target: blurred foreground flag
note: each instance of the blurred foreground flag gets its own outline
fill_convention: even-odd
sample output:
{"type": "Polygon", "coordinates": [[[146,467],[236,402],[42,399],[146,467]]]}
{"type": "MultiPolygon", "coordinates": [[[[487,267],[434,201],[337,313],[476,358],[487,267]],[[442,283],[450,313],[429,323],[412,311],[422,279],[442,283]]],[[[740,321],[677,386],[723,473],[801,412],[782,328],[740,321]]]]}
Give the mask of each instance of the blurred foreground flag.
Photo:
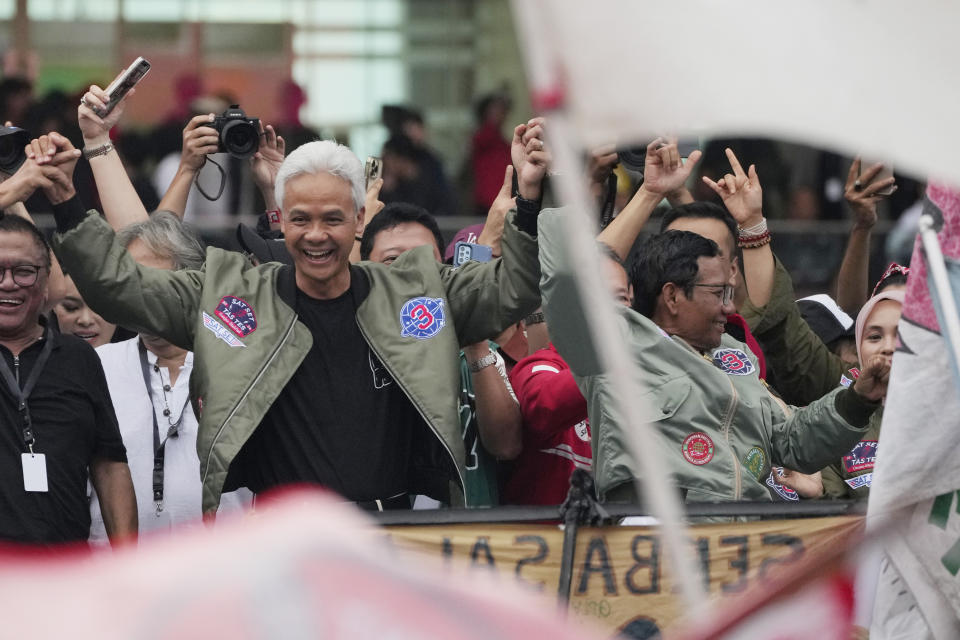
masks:
{"type": "Polygon", "coordinates": [[[707,614],[689,615],[688,619],[696,620],[666,635],[671,640],[849,640],[854,637],[855,591],[855,576],[858,557],[857,549],[863,537],[858,533],[821,552],[808,556],[802,563],[776,574],[770,579],[734,599],[726,600],[707,614]]]}
{"type": "MultiPolygon", "coordinates": [[[[879,580],[871,634],[873,640],[932,637],[941,640],[960,639],[960,457],[960,393],[951,344],[943,327],[943,301],[937,294],[930,277],[930,263],[918,239],[914,249],[902,318],[899,327],[900,344],[895,354],[869,502],[868,521],[869,530],[880,530],[886,555],[879,580]]],[[[924,212],[944,221],[938,236],[955,300],[960,292],[960,193],[931,183],[924,212]]]]}
{"type": "Polygon", "coordinates": [[[960,83],[948,80],[947,60],[960,60],[960,41],[955,30],[960,21],[960,3],[935,0],[820,0],[801,2],[686,0],[682,2],[622,0],[513,0],[516,11],[530,11],[530,27],[517,35],[526,53],[534,107],[541,111],[562,106],[585,147],[609,143],[646,143],[665,132],[686,136],[751,136],[780,137],[803,143],[892,161],[898,170],[960,183],[960,164],[955,160],[960,137],[955,108],[960,104],[960,83]]]}
{"type": "Polygon", "coordinates": [[[171,538],[153,538],[109,555],[76,551],[27,551],[8,548],[0,552],[0,599],[6,612],[0,633],[3,638],[190,639],[264,640],[278,638],[348,640],[372,638],[489,640],[497,638],[566,640],[600,638],[579,624],[557,620],[551,607],[516,587],[479,572],[461,580],[396,556],[385,540],[385,532],[355,509],[319,492],[305,490],[258,502],[257,513],[228,521],[214,529],[195,531],[171,538]]]}

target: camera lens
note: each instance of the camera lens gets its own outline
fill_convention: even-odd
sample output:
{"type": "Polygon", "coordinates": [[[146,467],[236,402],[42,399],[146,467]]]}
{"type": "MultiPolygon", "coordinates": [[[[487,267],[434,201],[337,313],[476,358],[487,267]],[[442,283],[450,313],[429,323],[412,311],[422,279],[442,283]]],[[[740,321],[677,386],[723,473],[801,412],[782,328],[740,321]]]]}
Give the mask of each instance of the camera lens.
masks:
{"type": "Polygon", "coordinates": [[[221,144],[226,151],[233,156],[242,159],[251,157],[255,154],[259,146],[259,131],[247,120],[234,120],[225,125],[221,133],[221,144]]]}
{"type": "Polygon", "coordinates": [[[645,166],[646,146],[618,150],[619,160],[627,169],[642,173],[645,166]]]}
{"type": "Polygon", "coordinates": [[[29,136],[26,131],[15,127],[0,127],[0,170],[8,174],[12,174],[22,165],[26,158],[23,149],[29,141],[29,136]]]}

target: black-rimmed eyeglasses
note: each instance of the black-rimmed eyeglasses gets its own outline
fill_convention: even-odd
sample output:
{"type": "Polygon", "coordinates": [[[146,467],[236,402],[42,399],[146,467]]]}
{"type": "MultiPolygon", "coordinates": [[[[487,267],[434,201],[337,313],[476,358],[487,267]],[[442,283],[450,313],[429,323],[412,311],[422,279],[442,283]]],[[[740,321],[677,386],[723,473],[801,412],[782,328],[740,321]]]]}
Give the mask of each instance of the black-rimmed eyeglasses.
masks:
{"type": "Polygon", "coordinates": [[[21,264],[7,267],[0,265],[0,284],[6,279],[6,275],[8,271],[11,273],[14,283],[22,287],[29,287],[35,284],[42,266],[38,265],[21,264]]]}
{"type": "Polygon", "coordinates": [[[720,294],[721,302],[724,306],[728,305],[732,302],[734,295],[734,286],[727,284],[693,284],[692,287],[700,287],[716,289],[722,289],[722,293],[718,291],[714,292],[720,294]]]}

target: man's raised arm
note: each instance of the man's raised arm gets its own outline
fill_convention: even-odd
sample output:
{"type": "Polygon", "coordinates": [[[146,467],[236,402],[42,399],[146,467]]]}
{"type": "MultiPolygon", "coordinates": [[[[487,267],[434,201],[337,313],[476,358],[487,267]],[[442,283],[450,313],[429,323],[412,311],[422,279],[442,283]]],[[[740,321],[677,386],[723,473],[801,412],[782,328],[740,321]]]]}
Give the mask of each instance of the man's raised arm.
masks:
{"type": "Polygon", "coordinates": [[[512,154],[518,186],[517,207],[507,216],[502,243],[502,257],[487,263],[468,263],[456,268],[444,267],[443,277],[446,282],[447,296],[461,345],[472,344],[493,337],[508,326],[521,320],[539,306],[540,298],[538,285],[540,277],[537,243],[537,221],[540,211],[543,184],[550,158],[543,141],[544,118],[535,118],[515,128],[512,146],[512,154]],[[494,313],[477,313],[478,309],[494,310],[494,313]]]}
{"type": "Polygon", "coordinates": [[[56,255],[66,271],[71,274],[85,301],[104,318],[134,330],[160,336],[185,349],[192,350],[194,325],[204,276],[202,271],[170,271],[140,266],[115,239],[114,232],[96,212],[87,212],[75,192],[72,181],[73,162],[56,162],[58,156],[76,153],[66,137],[53,133],[33,141],[38,153],[55,159],[50,165],[58,167],[58,171],[50,174],[50,182],[42,188],[53,208],[57,229],[53,245],[56,255]]]}

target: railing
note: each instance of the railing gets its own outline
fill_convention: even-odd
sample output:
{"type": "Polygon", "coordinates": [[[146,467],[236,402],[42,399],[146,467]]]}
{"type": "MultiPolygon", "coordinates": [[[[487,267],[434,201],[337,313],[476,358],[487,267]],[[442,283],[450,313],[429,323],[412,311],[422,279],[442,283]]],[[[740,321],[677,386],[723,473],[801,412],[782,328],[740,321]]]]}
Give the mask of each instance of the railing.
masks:
{"type": "MultiPolygon", "coordinates": [[[[484,523],[488,524],[562,521],[559,506],[502,506],[493,508],[410,510],[375,512],[371,515],[382,525],[400,526],[405,525],[443,525],[484,523]]],[[[846,500],[816,500],[795,502],[736,502],[714,503],[687,503],[684,509],[690,519],[723,517],[740,518],[775,519],[861,515],[866,514],[866,503],[846,500]]],[[[612,519],[637,516],[649,516],[648,512],[642,505],[605,503],[603,507],[612,519]]]]}

